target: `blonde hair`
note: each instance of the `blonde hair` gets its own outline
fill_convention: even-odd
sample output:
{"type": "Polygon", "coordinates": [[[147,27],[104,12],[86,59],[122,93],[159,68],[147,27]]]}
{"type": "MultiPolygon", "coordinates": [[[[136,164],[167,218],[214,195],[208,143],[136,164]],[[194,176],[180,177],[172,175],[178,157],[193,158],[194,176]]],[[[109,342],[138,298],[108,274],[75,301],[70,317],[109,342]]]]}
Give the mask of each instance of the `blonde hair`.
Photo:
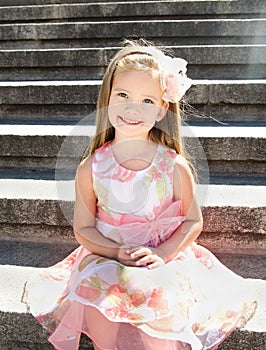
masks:
{"type": "MultiPolygon", "coordinates": [[[[89,147],[85,152],[83,159],[86,154],[93,155],[96,149],[103,145],[108,141],[114,140],[115,132],[114,128],[109,121],[107,114],[107,109],[109,102],[113,81],[116,75],[125,71],[132,70],[151,71],[153,75],[160,74],[160,71],[157,57],[162,54],[162,51],[143,40],[141,41],[126,41],[124,46],[119,50],[110,63],[103,78],[103,81],[99,93],[97,105],[96,126],[96,134],[89,147]]],[[[149,133],[149,139],[155,143],[159,143],[174,150],[179,154],[187,158],[183,146],[180,133],[181,119],[179,107],[179,103],[170,103],[166,116],[153,127],[149,133]]]]}

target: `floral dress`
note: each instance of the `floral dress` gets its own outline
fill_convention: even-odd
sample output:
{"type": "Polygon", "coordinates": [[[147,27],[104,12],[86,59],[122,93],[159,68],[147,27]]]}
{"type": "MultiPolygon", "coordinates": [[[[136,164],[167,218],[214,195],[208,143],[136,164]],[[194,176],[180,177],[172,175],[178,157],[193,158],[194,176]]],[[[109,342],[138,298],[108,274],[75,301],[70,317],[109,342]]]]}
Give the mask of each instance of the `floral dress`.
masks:
{"type": "MultiPolygon", "coordinates": [[[[188,350],[215,349],[245,318],[247,307],[252,301],[245,280],[224,266],[205,248],[194,243],[162,267],[149,270],[145,267],[127,267],[116,261],[95,255],[81,246],[61,262],[50,268],[44,269],[28,284],[25,299],[32,313],[47,331],[52,333],[49,339],[56,349],[69,350],[78,350],[81,333],[86,333],[101,349],[136,350],[188,350]]],[[[185,219],[182,215],[181,201],[174,201],[173,186],[174,161],[178,154],[159,144],[153,161],[145,170],[135,171],[124,168],[117,162],[110,142],[95,151],[92,163],[92,175],[94,188],[97,199],[97,229],[105,236],[125,246],[146,245],[154,248],[165,241],[185,219]]]]}

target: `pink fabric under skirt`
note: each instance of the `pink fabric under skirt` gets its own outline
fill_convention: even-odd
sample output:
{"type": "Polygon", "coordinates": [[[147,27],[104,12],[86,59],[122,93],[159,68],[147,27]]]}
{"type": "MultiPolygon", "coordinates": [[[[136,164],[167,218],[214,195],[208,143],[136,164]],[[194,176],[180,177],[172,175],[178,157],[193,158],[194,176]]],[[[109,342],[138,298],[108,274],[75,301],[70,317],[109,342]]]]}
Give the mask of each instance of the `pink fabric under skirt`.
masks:
{"type": "Polygon", "coordinates": [[[194,243],[171,262],[153,270],[141,267],[137,268],[124,266],[116,261],[94,255],[81,246],[61,262],[50,268],[42,269],[28,282],[24,299],[29,306],[30,311],[51,335],[49,339],[56,349],[69,350],[78,350],[81,332],[87,334],[101,349],[136,350],[149,350],[214,349],[245,319],[247,308],[253,301],[245,279],[235,274],[218,261],[213,254],[203,247],[194,243]]]}

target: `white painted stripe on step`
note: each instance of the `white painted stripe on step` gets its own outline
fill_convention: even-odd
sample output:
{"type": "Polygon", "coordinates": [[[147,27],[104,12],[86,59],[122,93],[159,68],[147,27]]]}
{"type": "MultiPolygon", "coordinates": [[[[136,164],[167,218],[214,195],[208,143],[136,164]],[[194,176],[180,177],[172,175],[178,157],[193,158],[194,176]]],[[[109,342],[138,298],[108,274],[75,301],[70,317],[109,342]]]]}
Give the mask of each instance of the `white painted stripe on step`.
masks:
{"type": "Polygon", "coordinates": [[[74,198],[74,180],[57,181],[49,180],[43,180],[21,179],[0,179],[0,198],[16,199],[49,200],[59,200],[72,201],[74,198]]]}
{"type": "Polygon", "coordinates": [[[196,80],[192,80],[193,85],[243,85],[243,84],[247,85],[262,84],[266,84],[266,80],[264,79],[252,79],[228,80],[221,80],[203,79],[199,79],[201,80],[194,79],[196,80]]]}
{"type": "MultiPolygon", "coordinates": [[[[49,200],[55,200],[70,201],[74,200],[74,180],[57,181],[47,180],[15,179],[0,179],[0,198],[14,199],[49,200]]],[[[266,206],[266,186],[219,185],[214,185],[197,185],[197,189],[196,192],[199,203],[203,206],[224,206],[257,207],[266,206]]]]}
{"type": "Polygon", "coordinates": [[[266,186],[260,186],[226,185],[197,185],[196,192],[199,204],[203,206],[216,206],[221,207],[225,206],[242,207],[266,207],[266,186]]]}
{"type": "MultiPolygon", "coordinates": [[[[32,81],[29,80],[25,81],[0,81],[0,87],[15,87],[36,86],[82,86],[101,85],[102,81],[103,80],[52,80],[32,81]]],[[[250,85],[266,84],[266,79],[252,79],[234,80],[223,80],[201,79],[198,80],[196,79],[192,81],[194,85],[250,85]]]]}
{"type": "Polygon", "coordinates": [[[76,126],[70,125],[0,125],[0,135],[5,135],[28,136],[71,136],[69,135],[78,136],[90,136],[94,135],[96,131],[96,127],[93,125],[74,125],[76,126]]]}
{"type": "MultiPolygon", "coordinates": [[[[0,50],[0,53],[2,53],[30,52],[78,52],[105,51],[110,51],[117,50],[117,51],[121,48],[117,46],[111,46],[113,47],[100,48],[102,47],[96,48],[41,48],[34,48],[30,49],[26,48],[19,49],[14,49],[0,50]]],[[[179,49],[177,48],[184,49],[205,49],[210,50],[208,49],[223,48],[247,48],[247,49],[255,47],[263,48],[266,47],[266,44],[263,44],[260,43],[256,44],[236,44],[214,45],[189,45],[183,46],[177,45],[163,46],[167,49],[179,49]]]]}
{"type": "MultiPolygon", "coordinates": [[[[4,125],[0,125],[0,135],[34,136],[93,136],[96,131],[95,125],[10,125],[6,124],[4,125]]],[[[220,126],[215,127],[195,126],[182,126],[182,136],[187,137],[217,137],[215,138],[224,137],[229,137],[234,138],[239,137],[266,138],[266,127],[242,127],[220,126]]]]}
{"type": "Polygon", "coordinates": [[[240,138],[238,137],[245,138],[266,138],[266,127],[238,127],[224,126],[214,127],[194,126],[182,127],[182,137],[189,136],[203,137],[214,138],[219,138],[219,137],[223,138],[227,137],[234,138],[240,138]]]}
{"type": "Polygon", "coordinates": [[[54,80],[56,81],[51,80],[33,81],[28,80],[26,81],[10,81],[8,82],[4,81],[0,82],[0,87],[15,87],[36,86],[74,86],[72,85],[79,86],[86,86],[97,85],[101,85],[102,81],[100,80],[63,80],[65,81],[59,80],[54,80]]]}

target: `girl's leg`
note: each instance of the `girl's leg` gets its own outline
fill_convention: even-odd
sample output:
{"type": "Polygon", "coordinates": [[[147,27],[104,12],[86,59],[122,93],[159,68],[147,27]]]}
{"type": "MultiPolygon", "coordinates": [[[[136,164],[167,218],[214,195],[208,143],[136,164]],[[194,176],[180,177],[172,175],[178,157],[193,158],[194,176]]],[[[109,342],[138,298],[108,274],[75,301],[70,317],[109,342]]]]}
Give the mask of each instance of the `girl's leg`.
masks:
{"type": "Polygon", "coordinates": [[[93,344],[94,350],[100,350],[95,344],[94,342],[93,344]]]}
{"type": "Polygon", "coordinates": [[[119,328],[120,324],[115,322],[111,322],[99,312],[95,307],[87,306],[85,309],[85,317],[89,333],[95,341],[93,344],[95,350],[100,350],[99,346],[105,349],[115,350],[116,346],[116,341],[119,328]],[[98,346],[94,343],[97,342],[98,346]]]}

